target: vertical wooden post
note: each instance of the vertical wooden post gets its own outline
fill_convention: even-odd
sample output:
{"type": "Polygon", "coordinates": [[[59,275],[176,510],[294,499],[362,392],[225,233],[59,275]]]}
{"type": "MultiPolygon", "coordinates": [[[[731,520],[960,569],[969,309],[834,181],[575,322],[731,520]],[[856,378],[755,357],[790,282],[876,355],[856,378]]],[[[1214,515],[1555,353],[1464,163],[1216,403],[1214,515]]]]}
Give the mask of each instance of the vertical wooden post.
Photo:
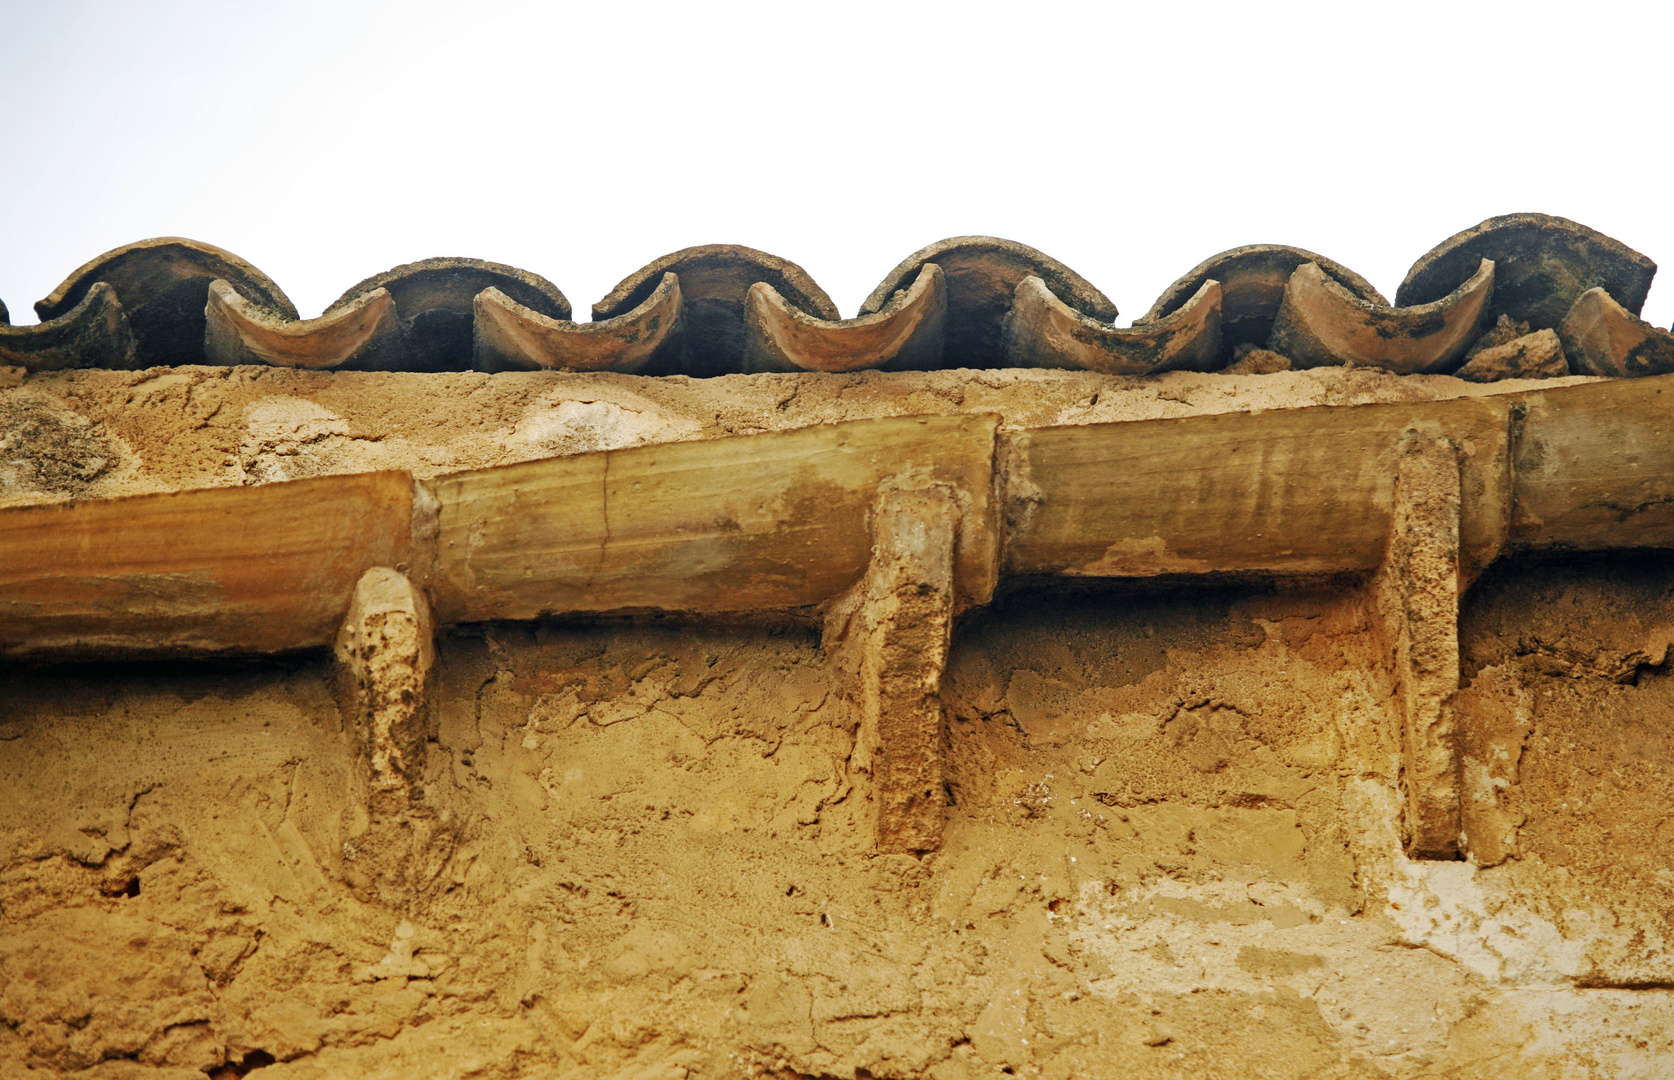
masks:
{"type": "Polygon", "coordinates": [[[1373,582],[1373,603],[1385,649],[1394,664],[1395,710],[1400,722],[1406,819],[1404,831],[1407,853],[1414,858],[1456,858],[1459,850],[1460,822],[1459,781],[1453,701],[1459,682],[1460,523],[1461,511],[1460,465],[1456,447],[1445,439],[1408,431],[1397,452],[1391,535],[1385,559],[1373,582]]]}

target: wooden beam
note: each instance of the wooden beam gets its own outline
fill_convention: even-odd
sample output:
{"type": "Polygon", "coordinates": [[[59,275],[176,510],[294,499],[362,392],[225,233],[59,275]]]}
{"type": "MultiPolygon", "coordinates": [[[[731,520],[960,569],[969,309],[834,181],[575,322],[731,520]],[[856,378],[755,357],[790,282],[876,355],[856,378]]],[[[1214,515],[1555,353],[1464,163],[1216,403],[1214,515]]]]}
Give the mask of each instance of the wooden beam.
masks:
{"type": "Polygon", "coordinates": [[[986,601],[999,573],[1002,502],[1008,574],[1090,576],[1366,574],[1379,570],[1395,529],[1399,447],[1409,431],[1450,440],[1460,451],[1459,572],[1469,582],[1510,542],[1521,549],[1674,548],[1674,375],[1449,402],[1287,410],[999,433],[994,416],[885,418],[739,438],[649,446],[457,474],[422,486],[395,472],[0,510],[0,656],[205,655],[272,652],[331,645],[360,575],[373,566],[402,567],[433,596],[439,623],[606,611],[732,612],[818,608],[860,581],[872,559],[874,496],[892,477],[946,484],[965,500],[955,554],[955,607],[986,601]],[[993,481],[997,458],[1003,474],[1003,501],[993,481]]]}
{"type": "Polygon", "coordinates": [[[955,553],[954,587],[960,604],[986,602],[995,585],[997,535],[992,478],[998,420],[991,416],[870,419],[732,439],[657,445],[521,464],[441,478],[432,485],[441,513],[439,545],[432,589],[438,617],[442,622],[532,618],[550,614],[644,610],[715,612],[795,609],[823,604],[852,586],[867,571],[873,540],[869,519],[877,490],[888,476],[948,484],[969,499],[955,553]]]}
{"type": "Polygon", "coordinates": [[[1526,396],[1515,457],[1515,514],[1511,540],[1520,549],[1674,548],[1674,375],[1573,386],[1526,396]]]}
{"type": "Polygon", "coordinates": [[[223,488],[8,509],[0,514],[0,656],[200,655],[277,652],[332,644],[362,573],[374,566],[404,566],[411,550],[413,481],[406,472],[385,471],[241,488],[223,488]]]}
{"type": "Polygon", "coordinates": [[[1408,429],[1451,438],[1462,448],[1465,505],[1460,525],[1462,565],[1469,579],[1494,559],[1505,544],[1510,512],[1510,401],[1501,397],[1427,403],[1285,410],[1021,431],[1013,436],[1004,458],[1008,541],[1004,568],[1016,574],[1121,577],[1225,573],[1285,576],[1369,572],[1381,565],[1393,523],[1397,447],[1408,429]]]}

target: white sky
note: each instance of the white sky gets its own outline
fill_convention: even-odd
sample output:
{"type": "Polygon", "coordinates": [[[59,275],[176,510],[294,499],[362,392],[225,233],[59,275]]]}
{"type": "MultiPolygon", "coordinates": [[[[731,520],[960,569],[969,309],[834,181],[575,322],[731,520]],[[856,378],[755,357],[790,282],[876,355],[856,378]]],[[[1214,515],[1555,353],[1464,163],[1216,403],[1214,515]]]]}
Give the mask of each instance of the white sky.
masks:
{"type": "MultiPolygon", "coordinates": [[[[0,157],[0,293],[18,324],[35,321],[30,304],[99,252],[152,235],[183,235],[231,249],[271,275],[309,317],[365,276],[428,255],[466,255],[515,264],[555,281],[581,317],[618,280],[657,255],[696,243],[734,241],[801,263],[849,314],[892,265],[925,243],[960,233],[989,233],[1032,244],[1074,267],[1118,303],[1125,326],[1173,279],[1213,252],[1251,242],[1308,247],[1363,273],[1389,297],[1412,261],[1440,240],[1493,214],[1532,210],[1567,215],[1674,267],[1674,216],[1668,179],[1674,6],[1609,3],[1115,4],[847,3],[438,4],[413,2],[106,3],[0,0],[0,102],[10,130],[0,157]]],[[[1674,285],[1661,281],[1645,311],[1660,326],[1674,318],[1674,285]]]]}

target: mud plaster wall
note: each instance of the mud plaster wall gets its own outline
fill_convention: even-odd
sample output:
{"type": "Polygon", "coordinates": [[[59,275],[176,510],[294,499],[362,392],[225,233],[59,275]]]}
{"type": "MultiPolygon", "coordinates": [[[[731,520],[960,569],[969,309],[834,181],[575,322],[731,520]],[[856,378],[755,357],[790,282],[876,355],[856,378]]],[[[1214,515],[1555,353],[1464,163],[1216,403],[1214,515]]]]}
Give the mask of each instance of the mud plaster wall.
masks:
{"type": "Polygon", "coordinates": [[[1371,369],[1326,368],[1266,375],[1180,374],[1141,378],[1025,369],[927,372],[645,378],[620,374],[310,372],[279,368],[195,366],[126,372],[97,370],[26,374],[19,368],[0,368],[0,506],[280,480],[399,467],[424,478],[454,471],[627,446],[770,431],[863,417],[992,412],[1016,426],[1081,424],[1311,405],[1430,400],[1593,382],[1587,377],[1474,384],[1448,376],[1397,376],[1371,369]]]}
{"type": "MultiPolygon", "coordinates": [[[[1673,1064],[1674,682],[1666,668],[1674,566],[1644,557],[1499,563],[1470,593],[1461,629],[1468,827],[1493,840],[1475,862],[1410,862],[1399,853],[1398,748],[1365,590],[1013,590],[959,625],[946,681],[946,842],[925,859],[872,854],[864,777],[853,768],[854,719],[815,632],[799,627],[657,621],[466,626],[443,636],[423,791],[431,811],[384,835],[370,831],[328,657],[307,655],[241,664],[4,668],[0,677],[0,1077],[503,1077],[854,1076],[1664,1077],[1673,1064]]],[[[58,425],[59,443],[8,419],[6,500],[20,502],[397,466],[437,472],[552,453],[889,413],[1002,409],[1014,423],[1057,423],[1462,393],[1465,383],[1342,372],[1127,380],[1031,373],[678,380],[309,375],[187,369],[32,378],[0,393],[0,407],[58,425]]]]}

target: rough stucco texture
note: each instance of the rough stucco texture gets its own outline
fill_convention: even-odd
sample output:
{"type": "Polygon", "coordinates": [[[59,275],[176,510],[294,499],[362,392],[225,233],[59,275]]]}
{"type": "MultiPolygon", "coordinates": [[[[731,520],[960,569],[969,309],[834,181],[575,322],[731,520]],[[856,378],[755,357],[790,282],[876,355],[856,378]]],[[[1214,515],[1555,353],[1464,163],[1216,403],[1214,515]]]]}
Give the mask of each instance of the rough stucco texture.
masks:
{"type": "MultiPolygon", "coordinates": [[[[421,813],[370,824],[330,657],[309,655],[233,664],[0,668],[0,1077],[75,1075],[100,1080],[482,1077],[1426,1077],[1659,1078],[1674,1068],[1674,678],[1667,669],[1674,568],[1654,557],[1502,561],[1467,596],[1461,627],[1460,753],[1476,862],[1411,862],[1401,852],[1398,730],[1365,588],[1013,591],[959,623],[944,681],[946,813],[942,850],[923,857],[874,854],[867,779],[854,768],[855,718],[814,629],[665,620],[459,626],[439,638],[421,813]]],[[[1013,372],[678,380],[520,376],[368,376],[184,369],[35,377],[0,393],[7,432],[30,431],[0,460],[9,503],[402,466],[425,474],[558,453],[890,413],[998,410],[1015,423],[1059,423],[1476,392],[1457,380],[1344,371],[1134,380],[1013,372]]]]}
{"type": "Polygon", "coordinates": [[[1145,378],[1022,369],[833,375],[741,375],[704,379],[545,373],[457,374],[310,372],[273,368],[204,366],[121,371],[92,370],[24,375],[20,369],[0,369],[0,505],[293,479],[315,475],[402,467],[422,477],[531,459],[642,444],[779,430],[860,417],[994,412],[1017,426],[1080,424],[1310,405],[1427,400],[1545,388],[1594,380],[1583,377],[1473,384],[1448,376],[1397,376],[1376,370],[1335,368],[1265,375],[1177,374],[1145,378]]]}

